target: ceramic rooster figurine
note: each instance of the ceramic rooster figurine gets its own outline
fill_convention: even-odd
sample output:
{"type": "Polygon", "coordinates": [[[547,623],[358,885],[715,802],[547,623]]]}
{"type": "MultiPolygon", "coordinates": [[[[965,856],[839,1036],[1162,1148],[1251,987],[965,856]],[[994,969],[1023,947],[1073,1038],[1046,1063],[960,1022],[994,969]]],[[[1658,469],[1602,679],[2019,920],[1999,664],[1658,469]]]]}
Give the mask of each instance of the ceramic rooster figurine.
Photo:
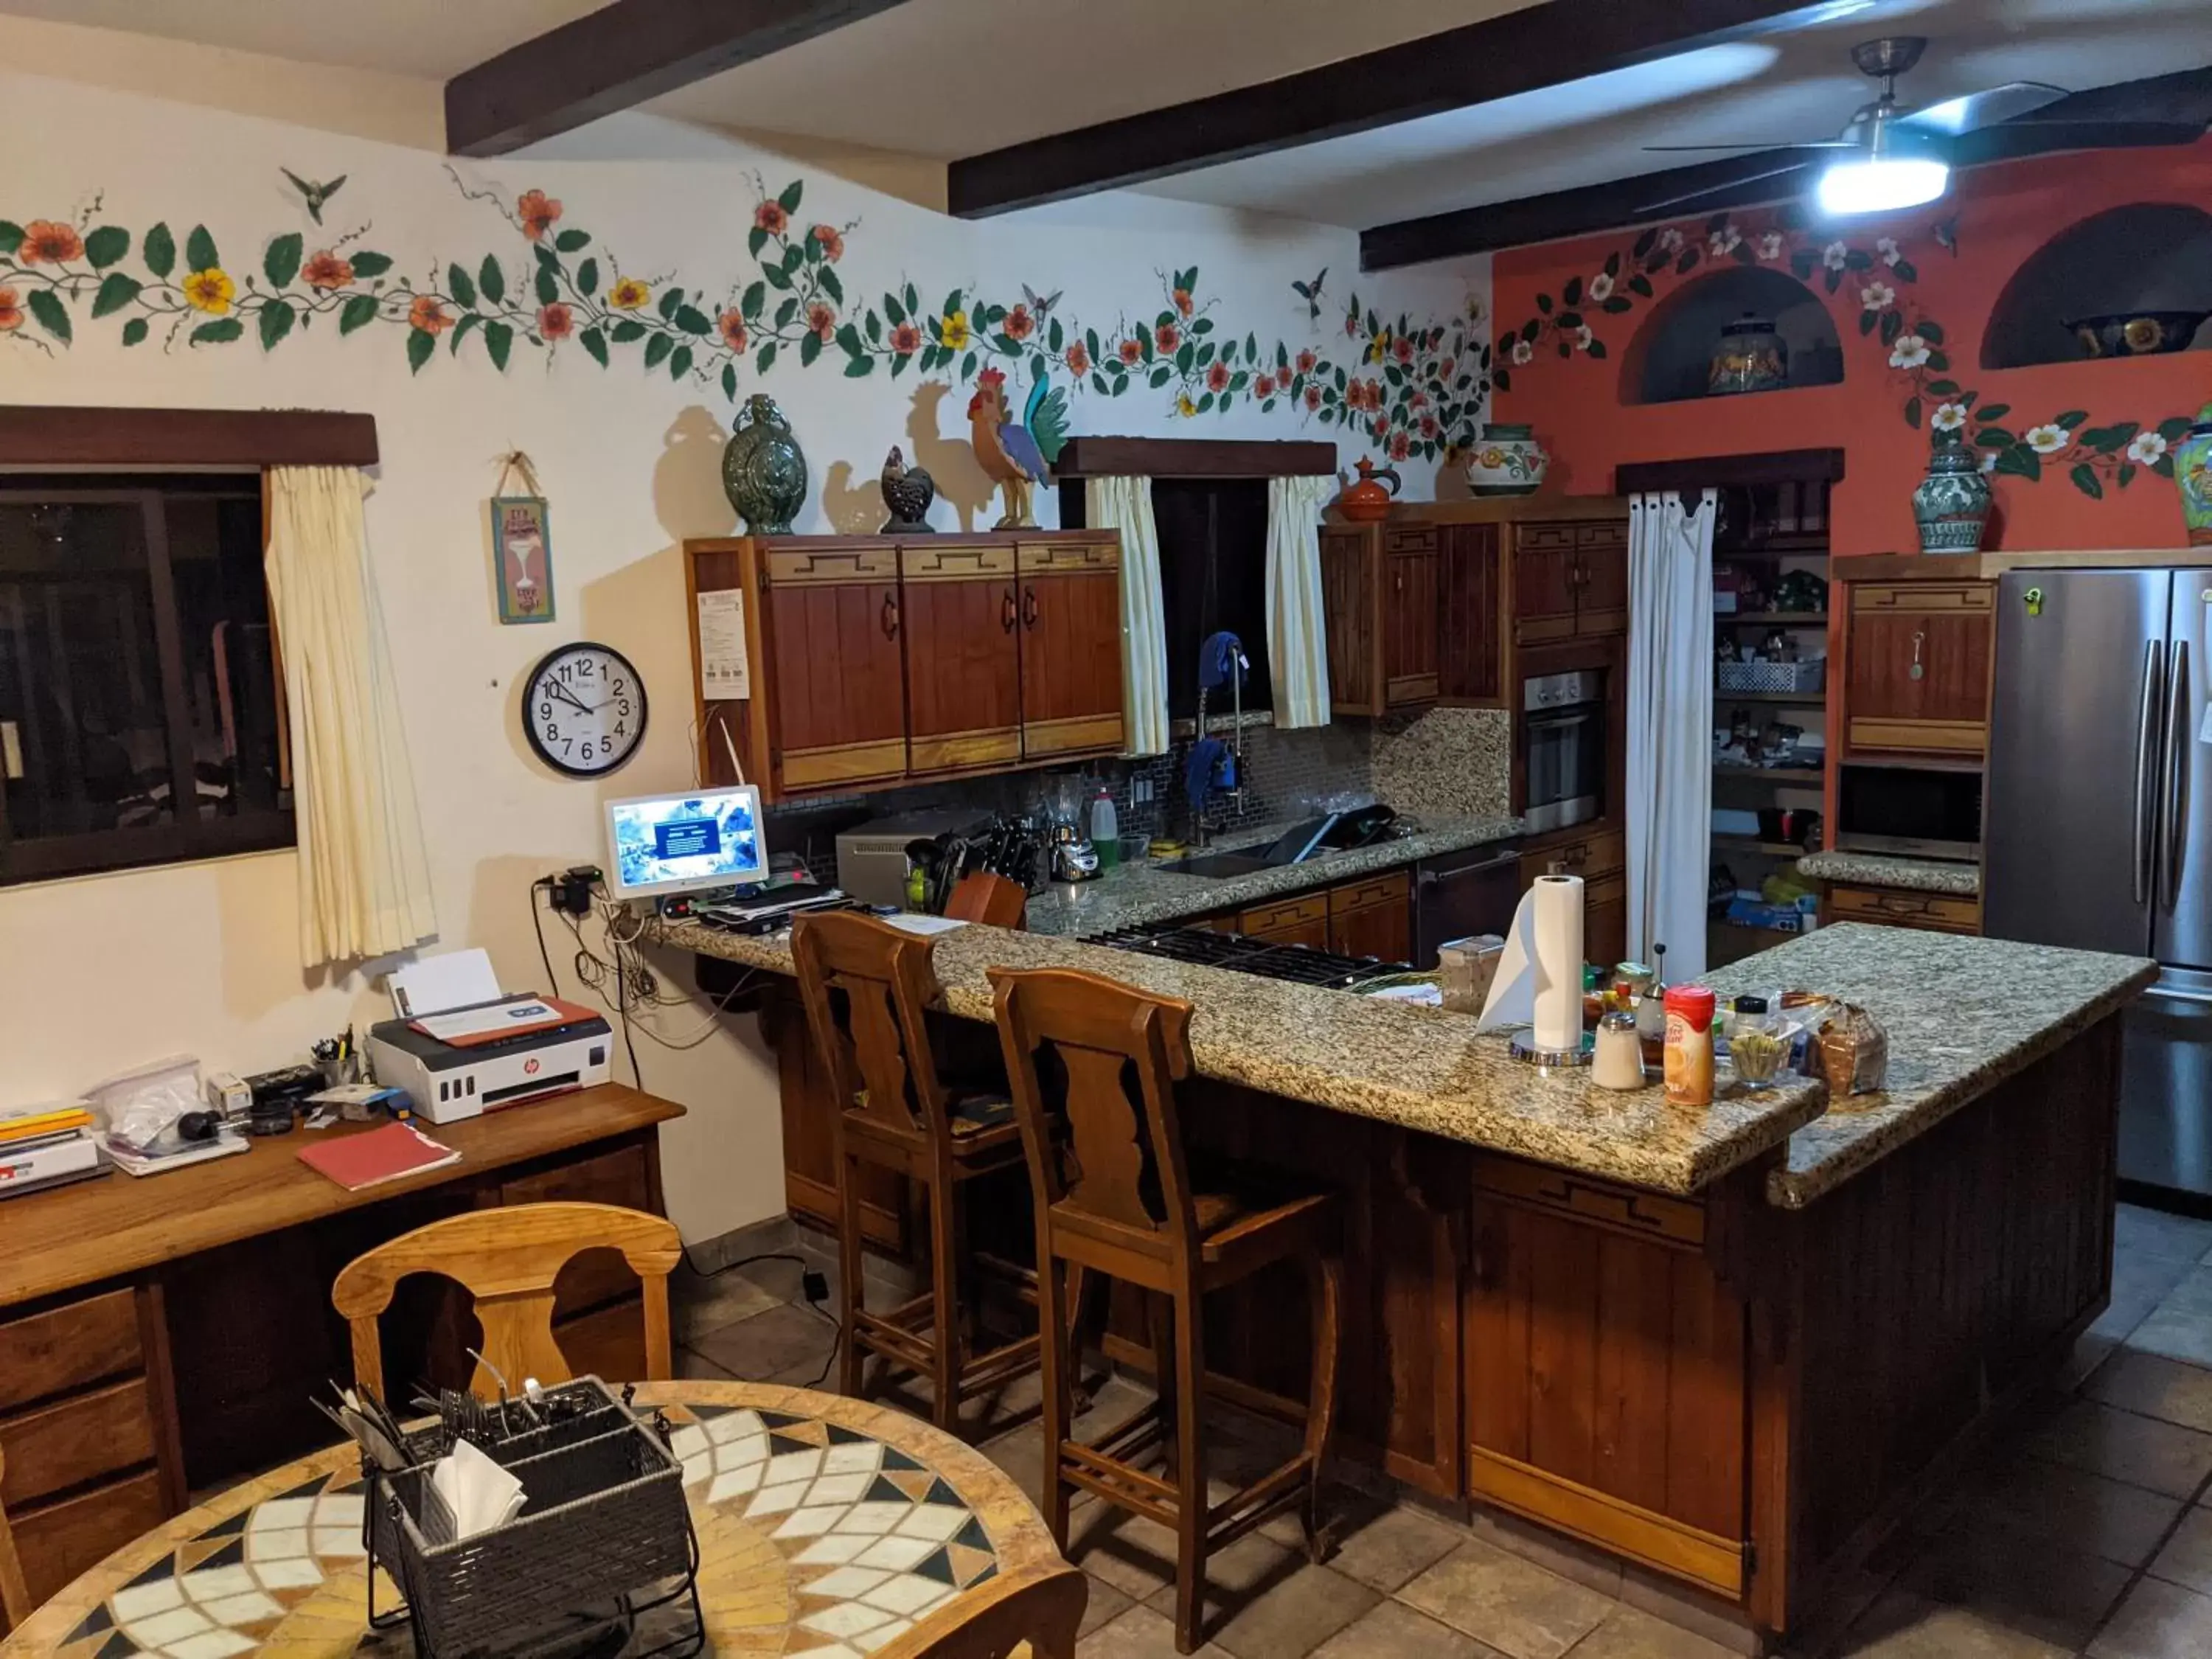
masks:
{"type": "Polygon", "coordinates": [[[1057,457],[1066,441],[1065,393],[1039,380],[1030,390],[1022,424],[1012,422],[1006,401],[1004,373],[995,368],[984,369],[977,377],[977,389],[969,407],[974,450],[983,471],[1001,487],[1006,508],[994,527],[1003,529],[1036,527],[1030,502],[1033,486],[1048,479],[1049,465],[1057,457]]]}

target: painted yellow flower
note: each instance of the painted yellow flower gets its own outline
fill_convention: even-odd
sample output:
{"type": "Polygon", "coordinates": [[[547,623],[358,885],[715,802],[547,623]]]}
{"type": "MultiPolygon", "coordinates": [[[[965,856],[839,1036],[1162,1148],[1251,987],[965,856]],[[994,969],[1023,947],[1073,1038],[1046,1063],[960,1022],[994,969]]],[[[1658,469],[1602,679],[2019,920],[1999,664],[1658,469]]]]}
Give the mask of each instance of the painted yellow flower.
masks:
{"type": "Polygon", "coordinates": [[[948,349],[958,349],[966,346],[971,337],[967,313],[960,309],[945,313],[941,323],[941,344],[948,349]]]}
{"type": "Polygon", "coordinates": [[[1185,418],[1194,417],[1198,411],[1195,404],[1188,395],[1178,396],[1176,403],[1177,413],[1185,418]]]}
{"type": "Polygon", "coordinates": [[[617,281],[608,293],[608,305],[616,309],[637,310],[646,306],[650,298],[650,288],[641,280],[632,277],[624,277],[617,281]]]}
{"type": "Polygon", "coordinates": [[[183,295],[192,307],[212,316],[222,316],[228,312],[235,293],[234,283],[226,272],[216,266],[190,273],[182,284],[183,295]]]}

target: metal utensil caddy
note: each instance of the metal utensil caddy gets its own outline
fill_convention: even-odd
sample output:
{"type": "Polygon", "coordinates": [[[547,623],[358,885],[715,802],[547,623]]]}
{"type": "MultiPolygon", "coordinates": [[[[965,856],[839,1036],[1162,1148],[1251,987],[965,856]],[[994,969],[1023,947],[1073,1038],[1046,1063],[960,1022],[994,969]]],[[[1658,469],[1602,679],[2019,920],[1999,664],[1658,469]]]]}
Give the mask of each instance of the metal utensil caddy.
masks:
{"type": "Polygon", "coordinates": [[[451,1659],[541,1651],[595,1626],[634,1626],[637,1616],[688,1597],[690,1628],[647,1651],[673,1659],[699,1652],[706,1638],[696,1582],[699,1552],[665,1418],[644,1422],[595,1376],[545,1389],[532,1407],[520,1401],[475,1407],[463,1429],[450,1418],[406,1436],[411,1466],[392,1473],[365,1467],[364,1539],[369,1565],[369,1623],[380,1629],[410,1624],[420,1659],[451,1659]],[[515,1521],[462,1540],[453,1537],[453,1517],[431,1481],[432,1469],[465,1437],[524,1483],[525,1505],[515,1521]],[[375,1605],[375,1568],[381,1565],[401,1589],[405,1604],[380,1613],[375,1605]]]}

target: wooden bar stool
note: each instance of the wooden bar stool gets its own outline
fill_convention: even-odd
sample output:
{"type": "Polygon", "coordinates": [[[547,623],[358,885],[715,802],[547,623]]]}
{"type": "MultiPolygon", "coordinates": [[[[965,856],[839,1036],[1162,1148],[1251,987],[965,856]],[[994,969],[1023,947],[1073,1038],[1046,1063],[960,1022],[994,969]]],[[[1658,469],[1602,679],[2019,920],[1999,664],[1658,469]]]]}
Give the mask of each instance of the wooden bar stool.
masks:
{"type": "MultiPolygon", "coordinates": [[[[1038,1339],[1030,1334],[986,1352],[974,1352],[975,1307],[962,1304],[959,1279],[966,1258],[962,1188],[975,1179],[1012,1169],[1024,1160],[1019,1131],[1003,1093],[955,1091],[939,1075],[924,1014],[940,994],[933,964],[935,941],[851,911],[805,915],[793,929],[793,948],[802,1000],[840,1105],[836,1130],[842,1325],[841,1391],[860,1394],[864,1354],[872,1352],[933,1381],[936,1425],[956,1431],[962,1402],[1029,1372],[1041,1363],[1038,1339]],[[860,1205],[854,1166],[862,1161],[896,1170],[927,1188],[930,1212],[932,1289],[880,1315],[865,1309],[860,1205]]],[[[1034,1275],[1001,1261],[977,1262],[1016,1281],[1025,1299],[1034,1294],[1034,1275]]]]}
{"type": "Polygon", "coordinates": [[[1285,1509],[1298,1507],[1310,1555],[1322,1554],[1318,1492],[1334,1415],[1341,1271],[1336,1197],[1255,1174],[1192,1166],[1181,1136],[1175,1086],[1191,1074],[1190,1006],[1079,971],[991,969],[995,1012],[1036,1202],[1040,1329],[1064,1329],[1062,1268],[1097,1270],[1151,1292],[1160,1397],[1091,1445],[1071,1439],[1071,1379],[1079,1357],[1064,1338],[1044,1345],[1045,1518],[1065,1551],[1070,1486],[1078,1486],[1174,1530],[1178,1540],[1175,1632],[1180,1653],[1197,1648],[1206,1559],[1285,1509]],[[1288,1461],[1217,1504],[1209,1504],[1203,1460],[1203,1294],[1293,1256],[1304,1265],[1311,1298],[1312,1363],[1304,1446],[1288,1461]],[[1164,1442],[1170,1480],[1139,1467],[1136,1460],[1164,1442]]]}

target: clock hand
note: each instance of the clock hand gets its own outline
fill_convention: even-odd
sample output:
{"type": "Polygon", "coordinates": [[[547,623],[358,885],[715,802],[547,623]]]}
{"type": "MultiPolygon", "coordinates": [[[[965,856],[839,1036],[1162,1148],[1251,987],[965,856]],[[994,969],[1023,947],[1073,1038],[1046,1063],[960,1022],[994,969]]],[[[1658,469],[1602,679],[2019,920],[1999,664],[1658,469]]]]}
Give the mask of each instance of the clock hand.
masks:
{"type": "Polygon", "coordinates": [[[594,712],[592,708],[585,704],[562,683],[556,682],[549,689],[551,695],[556,696],[580,712],[587,714],[594,712]]]}

